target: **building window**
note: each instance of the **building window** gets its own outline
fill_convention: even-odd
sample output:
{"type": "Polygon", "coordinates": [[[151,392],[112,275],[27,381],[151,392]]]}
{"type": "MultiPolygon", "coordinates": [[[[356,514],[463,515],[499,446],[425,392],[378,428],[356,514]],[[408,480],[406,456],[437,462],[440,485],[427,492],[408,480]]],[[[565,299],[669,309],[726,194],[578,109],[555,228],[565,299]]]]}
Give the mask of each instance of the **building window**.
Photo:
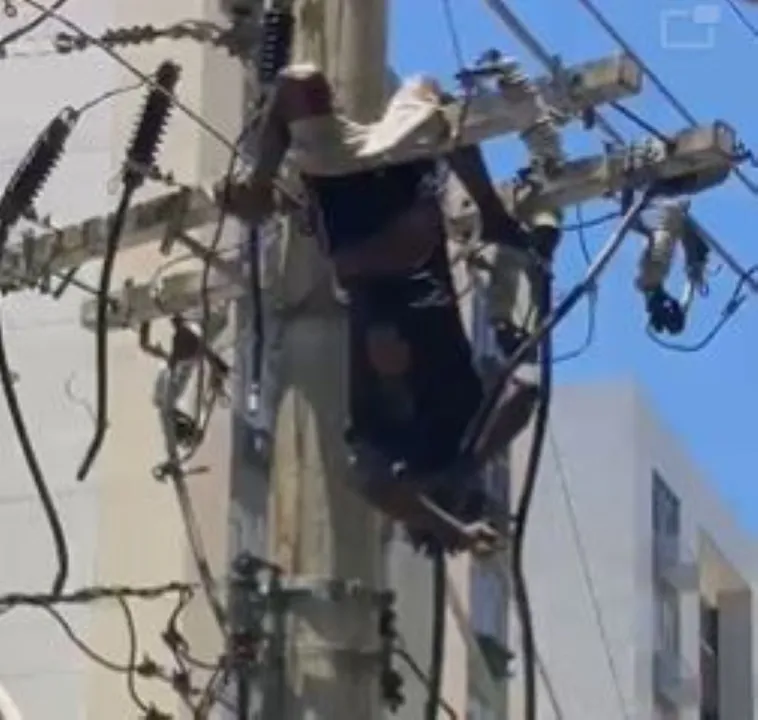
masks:
{"type": "Polygon", "coordinates": [[[710,605],[705,599],[701,597],[700,606],[700,670],[701,692],[701,707],[700,716],[701,720],[719,720],[719,684],[718,680],[719,652],[718,636],[719,632],[719,617],[718,608],[710,605]]]}
{"type": "Polygon", "coordinates": [[[653,471],[653,482],[652,506],[653,514],[653,530],[655,535],[673,539],[679,537],[681,531],[680,508],[680,500],[665,482],[658,472],[653,471]]]}
{"type": "Polygon", "coordinates": [[[658,649],[670,656],[678,658],[680,647],[680,617],[679,598],[676,592],[664,587],[657,587],[655,591],[655,597],[658,649]]]}
{"type": "MultiPolygon", "coordinates": [[[[664,582],[656,572],[653,581],[653,601],[655,613],[655,624],[654,633],[656,650],[658,655],[654,664],[654,682],[657,690],[661,690],[671,682],[671,669],[679,667],[681,652],[681,616],[680,599],[678,591],[664,582]]],[[[680,500],[666,483],[658,472],[654,471],[652,475],[652,510],[653,562],[655,567],[660,560],[660,554],[662,550],[677,557],[681,530],[681,517],[680,500]]],[[[677,710],[667,700],[665,704],[658,707],[658,717],[668,718],[678,718],[677,710]]]]}

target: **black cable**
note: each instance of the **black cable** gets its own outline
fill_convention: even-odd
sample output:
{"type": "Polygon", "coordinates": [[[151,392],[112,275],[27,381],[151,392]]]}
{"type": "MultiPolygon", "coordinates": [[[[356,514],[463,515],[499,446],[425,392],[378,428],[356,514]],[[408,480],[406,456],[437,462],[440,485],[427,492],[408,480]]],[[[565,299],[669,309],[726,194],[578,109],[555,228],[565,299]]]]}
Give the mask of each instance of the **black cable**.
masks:
{"type": "Polygon", "coordinates": [[[58,595],[65,586],[69,571],[69,553],[64,528],[56,508],[52,494],[47,484],[27,429],[16,390],[12,372],[10,368],[6,350],[6,345],[0,319],[0,385],[4,394],[13,426],[23,453],[27,467],[48,523],[53,539],[58,566],[52,586],[52,595],[58,595]]]}
{"type": "MultiPolygon", "coordinates": [[[[430,680],[423,671],[417,661],[412,657],[408,651],[403,648],[395,646],[392,652],[405,663],[414,675],[428,691],[430,687],[430,680]]],[[[459,720],[458,715],[453,707],[443,698],[439,698],[439,706],[448,716],[450,720],[459,720]]]]}
{"type": "Polygon", "coordinates": [[[721,315],[712,328],[698,341],[692,344],[670,343],[656,336],[649,324],[646,329],[647,335],[655,344],[667,350],[682,353],[694,353],[702,351],[716,339],[727,324],[735,315],[747,299],[742,290],[748,278],[758,273],[758,264],[745,271],[738,281],[732,294],[722,310],[721,315]]]}
{"type": "Polygon", "coordinates": [[[725,0],[727,4],[739,21],[748,31],[753,37],[758,39],[758,27],[750,21],[744,12],[734,0],[725,0]]]}
{"type": "Polygon", "coordinates": [[[443,549],[437,545],[432,553],[431,557],[433,577],[432,582],[432,633],[431,658],[428,679],[428,695],[425,710],[425,720],[437,720],[441,701],[444,661],[446,626],[447,596],[446,560],[443,549]]]}
{"type": "Polygon", "coordinates": [[[82,481],[86,478],[102,446],[107,428],[108,406],[108,318],[110,289],[115,261],[118,250],[118,243],[123,230],[133,193],[125,189],[121,196],[119,204],[111,224],[106,242],[106,247],[100,277],[97,301],[96,336],[96,424],[95,433],[77,471],[77,480],[82,481]]]}
{"type": "MultiPolygon", "coordinates": [[[[587,325],[585,337],[582,343],[573,350],[554,356],[552,361],[554,365],[574,360],[582,356],[593,344],[595,337],[597,322],[597,303],[598,289],[596,285],[587,295],[587,325]]],[[[570,227],[574,228],[578,236],[579,247],[587,267],[591,266],[591,258],[586,239],[585,231],[593,221],[584,222],[582,205],[576,205],[576,221],[575,225],[562,227],[564,232],[570,227]]],[[[615,212],[603,217],[609,220],[619,215],[615,212]]]]}
{"type": "Polygon", "coordinates": [[[127,152],[123,178],[123,189],[119,204],[109,229],[100,277],[96,324],[96,352],[97,374],[96,428],[93,437],[77,472],[77,478],[80,482],[86,478],[103,444],[108,423],[108,315],[110,307],[110,290],[115,261],[130,204],[135,193],[144,182],[144,170],[155,166],[155,158],[173,103],[172,96],[179,79],[179,67],[171,62],[164,62],[157,70],[155,83],[157,88],[150,90],[137,129],[127,152]]]}
{"type": "Polygon", "coordinates": [[[23,26],[8,33],[0,39],[0,58],[5,57],[7,46],[33,31],[47,20],[55,15],[55,13],[62,9],[69,0],[56,0],[50,8],[43,10],[32,20],[27,23],[23,26]]]}
{"type": "Polygon", "coordinates": [[[609,106],[620,113],[647,133],[668,145],[672,143],[672,139],[646,120],[639,114],[626,107],[617,101],[612,101],[609,106]]]}
{"type": "Polygon", "coordinates": [[[136,687],[136,668],[139,649],[138,644],[136,625],[132,611],[127,601],[122,597],[117,597],[116,600],[123,612],[125,617],[128,636],[128,659],[126,665],[127,669],[126,673],[127,687],[130,696],[134,703],[142,712],[149,713],[150,709],[141,698],[136,687]]]}
{"type": "MultiPolygon", "coordinates": [[[[67,141],[79,116],[73,108],[66,107],[49,123],[16,169],[0,198],[0,261],[3,256],[10,232],[34,201],[62,156],[67,141]]],[[[8,359],[5,341],[2,335],[2,322],[0,318],[0,381],[15,431],[28,469],[48,522],[53,538],[58,564],[58,568],[52,584],[52,595],[61,594],[68,577],[69,567],[69,554],[64,529],[29,435],[15,388],[14,378],[8,359]]]]}
{"type": "MultiPolygon", "coordinates": [[[[261,23],[261,36],[257,60],[258,82],[261,90],[250,120],[246,122],[234,143],[224,180],[220,212],[210,247],[211,253],[215,253],[221,241],[226,218],[233,175],[243,145],[256,127],[268,98],[268,91],[275,83],[279,73],[288,63],[291,57],[294,37],[295,17],[290,7],[282,9],[275,6],[265,9],[261,23]]],[[[249,252],[251,294],[255,340],[253,348],[251,386],[258,392],[261,386],[264,342],[264,325],[260,268],[260,234],[257,226],[250,226],[248,242],[249,252]]],[[[209,285],[211,266],[207,261],[203,267],[201,290],[202,315],[201,320],[201,334],[203,341],[207,340],[209,316],[209,285]]],[[[201,411],[204,380],[204,362],[198,366],[197,389],[195,401],[195,421],[199,422],[201,411]]]]}
{"type": "MultiPolygon", "coordinates": [[[[643,74],[656,88],[659,92],[689,125],[694,128],[698,125],[697,119],[667,86],[659,76],[630,45],[599,8],[593,0],[576,0],[586,10],[603,29],[639,66],[643,74]]],[[[743,185],[747,189],[754,195],[758,197],[758,185],[753,181],[739,168],[735,168],[734,173],[743,185]]]]}
{"type": "MultiPolygon", "coordinates": [[[[209,247],[209,252],[203,263],[200,294],[201,298],[201,310],[200,331],[202,342],[207,344],[210,318],[210,274],[212,267],[208,259],[217,253],[222,237],[227,218],[232,182],[237,162],[242,151],[242,146],[249,134],[256,126],[258,112],[257,108],[251,120],[244,125],[234,142],[234,149],[230,156],[223,181],[223,187],[219,213],[209,247]]],[[[194,420],[197,425],[201,424],[205,378],[205,362],[201,359],[198,364],[194,410],[194,420]]],[[[188,462],[198,450],[204,434],[198,434],[198,440],[185,456],[183,461],[188,462]]],[[[262,309],[257,302],[253,310],[256,324],[262,326],[262,309]]],[[[254,277],[251,266],[251,283],[260,283],[259,271],[254,277]]],[[[251,229],[251,240],[257,237],[257,230],[251,229]]]]}
{"type": "MultiPolygon", "coordinates": [[[[522,630],[521,635],[521,647],[524,669],[525,720],[537,720],[537,657],[535,636],[528,590],[524,568],[524,550],[527,524],[534,494],[546,435],[552,391],[552,342],[551,333],[546,333],[539,347],[540,385],[531,445],[526,468],[524,483],[513,520],[513,528],[511,552],[511,573],[516,610],[522,630]]],[[[552,314],[552,275],[543,272],[540,279],[540,288],[538,306],[538,326],[552,314]]]]}
{"type": "Polygon", "coordinates": [[[575,232],[583,230],[587,230],[601,226],[613,220],[621,217],[621,213],[618,211],[610,211],[593,219],[585,220],[579,220],[575,223],[563,225],[561,229],[565,232],[575,232]]]}

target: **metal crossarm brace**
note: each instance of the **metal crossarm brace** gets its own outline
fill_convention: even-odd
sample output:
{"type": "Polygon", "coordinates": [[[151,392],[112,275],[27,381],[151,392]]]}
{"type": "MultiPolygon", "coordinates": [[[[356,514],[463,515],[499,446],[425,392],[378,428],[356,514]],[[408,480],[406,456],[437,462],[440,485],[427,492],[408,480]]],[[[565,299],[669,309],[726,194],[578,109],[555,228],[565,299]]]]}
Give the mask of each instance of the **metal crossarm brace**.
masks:
{"type": "MultiPolygon", "coordinates": [[[[115,297],[108,318],[109,329],[136,328],[140,323],[181,314],[200,305],[203,297],[203,273],[195,271],[168,274],[157,284],[146,283],[138,284],[130,282],[125,283],[119,296],[115,297]]],[[[209,306],[213,306],[243,297],[247,291],[245,286],[218,280],[209,282],[206,289],[209,306]]],[[[81,313],[81,323],[87,330],[96,330],[97,300],[83,302],[81,313]]]]}
{"type": "MultiPolygon", "coordinates": [[[[523,188],[506,184],[502,189],[503,195],[509,202],[516,198],[516,213],[521,214],[541,208],[571,205],[627,189],[642,189],[657,180],[670,180],[696,173],[710,173],[723,170],[726,175],[733,166],[737,143],[733,130],[720,122],[678,133],[669,148],[654,139],[610,154],[576,160],[568,164],[559,176],[545,182],[539,189],[523,193],[523,188]]],[[[167,276],[157,289],[148,284],[126,285],[109,322],[111,328],[133,327],[141,322],[168,316],[197,307],[201,296],[201,273],[187,272],[167,276]]],[[[452,212],[451,225],[454,231],[466,232],[474,226],[476,213],[463,195],[453,201],[459,201],[458,212],[452,212]]],[[[225,281],[214,281],[209,290],[210,302],[222,302],[243,296],[247,288],[225,281]]],[[[86,328],[94,328],[95,301],[83,304],[82,321],[86,328]]]]}
{"type": "MultiPolygon", "coordinates": [[[[90,261],[103,258],[112,215],[95,217],[40,236],[25,239],[21,246],[11,246],[5,250],[0,267],[0,288],[10,291],[34,284],[48,273],[61,273],[90,261]]],[[[182,242],[182,234],[189,229],[209,224],[216,218],[218,211],[209,192],[200,188],[192,190],[182,189],[134,205],[128,212],[120,248],[126,250],[160,240],[182,242]]],[[[218,270],[226,272],[226,265],[222,263],[218,270]]]]}
{"type": "MultiPolygon", "coordinates": [[[[638,95],[642,89],[642,70],[632,56],[619,54],[567,68],[558,82],[551,76],[543,76],[533,81],[546,103],[555,109],[565,122],[575,120],[594,107],[638,95]]],[[[446,119],[451,127],[457,127],[464,118],[458,138],[460,144],[477,144],[496,137],[529,129],[519,125],[520,112],[511,99],[496,91],[483,89],[472,97],[458,102],[445,109],[446,119]]],[[[434,155],[438,148],[429,147],[413,150],[413,157],[434,155]]]]}
{"type": "MultiPolygon", "coordinates": [[[[543,180],[534,188],[512,183],[500,185],[500,192],[505,202],[517,216],[525,217],[537,210],[570,206],[624,191],[644,188],[654,181],[672,180],[694,174],[723,173],[724,180],[734,166],[738,148],[735,130],[721,122],[711,124],[685,130],[673,136],[670,148],[658,139],[649,139],[606,154],[570,161],[554,177],[543,180]]],[[[449,215],[450,225],[454,232],[467,233],[473,230],[478,213],[466,196],[454,186],[449,199],[449,215]]]]}
{"type": "MultiPolygon", "coordinates": [[[[67,227],[59,233],[46,233],[24,243],[24,248],[7,248],[0,267],[0,288],[9,291],[36,284],[46,273],[63,272],[103,256],[110,217],[99,216],[67,227]]],[[[545,100],[562,115],[564,121],[575,119],[594,106],[638,94],[641,90],[642,74],[636,62],[627,55],[615,55],[568,68],[558,83],[546,76],[535,81],[545,100]]],[[[125,250],[162,239],[183,241],[182,233],[213,222],[218,212],[209,191],[200,188],[189,191],[184,188],[135,205],[129,210],[121,246],[125,250]]],[[[482,90],[467,100],[452,104],[446,111],[449,125],[457,128],[463,116],[464,121],[457,141],[470,144],[528,129],[519,125],[520,112],[509,99],[496,91],[482,90]]],[[[408,158],[391,158],[395,162],[421,156],[432,156],[445,150],[447,140],[438,146],[429,145],[410,148],[408,158]]],[[[220,272],[227,272],[228,268],[218,266],[220,272]]]]}

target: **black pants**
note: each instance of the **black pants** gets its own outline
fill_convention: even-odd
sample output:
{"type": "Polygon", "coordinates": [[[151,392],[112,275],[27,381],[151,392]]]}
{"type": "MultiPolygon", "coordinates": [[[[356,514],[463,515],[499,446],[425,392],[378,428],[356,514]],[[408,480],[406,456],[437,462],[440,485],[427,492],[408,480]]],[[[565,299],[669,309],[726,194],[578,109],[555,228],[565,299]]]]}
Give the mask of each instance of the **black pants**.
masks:
{"type": "MultiPolygon", "coordinates": [[[[442,222],[438,225],[439,241],[432,257],[419,269],[406,277],[368,277],[348,281],[350,338],[349,421],[354,436],[378,449],[390,462],[404,461],[410,470],[423,473],[444,470],[457,459],[460,440],[482,398],[482,383],[474,368],[471,348],[465,335],[452,284],[442,222]],[[410,347],[410,368],[402,377],[389,379],[372,367],[368,352],[369,334],[378,326],[393,331],[410,347]]],[[[426,160],[334,178],[304,178],[317,207],[328,254],[359,246],[364,239],[378,234],[400,214],[412,208],[433,180],[437,165],[426,160]]]]}
{"type": "Polygon", "coordinates": [[[444,470],[457,460],[460,440],[482,399],[481,381],[474,368],[471,348],[465,334],[452,286],[449,264],[444,246],[441,242],[433,256],[422,270],[410,277],[354,282],[349,286],[350,356],[350,424],[355,434],[381,451],[389,460],[405,462],[411,471],[429,473],[444,470]],[[395,379],[381,375],[372,365],[368,355],[369,332],[378,327],[391,328],[410,349],[410,365],[406,373],[395,379]]]}

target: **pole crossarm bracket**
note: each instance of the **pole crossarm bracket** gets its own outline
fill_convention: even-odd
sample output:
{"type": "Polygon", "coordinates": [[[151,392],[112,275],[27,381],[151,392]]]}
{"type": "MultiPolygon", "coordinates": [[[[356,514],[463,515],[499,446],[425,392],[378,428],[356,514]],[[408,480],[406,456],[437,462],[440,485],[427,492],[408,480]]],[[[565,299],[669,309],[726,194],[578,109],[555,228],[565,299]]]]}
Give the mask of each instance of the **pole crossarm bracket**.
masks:
{"type": "MultiPolygon", "coordinates": [[[[108,329],[137,328],[141,323],[182,314],[201,305],[204,292],[202,271],[189,271],[167,275],[157,283],[142,283],[126,282],[122,287],[119,295],[114,297],[108,313],[108,329]]],[[[209,306],[214,307],[245,296],[247,290],[245,286],[232,283],[222,278],[210,279],[206,289],[209,306]]],[[[97,299],[82,303],[80,319],[83,327],[92,331],[96,331],[97,299]]]]}
{"type": "MultiPolygon", "coordinates": [[[[716,178],[710,185],[723,181],[733,167],[737,144],[735,133],[728,125],[718,122],[677,133],[669,144],[655,139],[647,139],[625,149],[571,161],[554,177],[543,180],[535,187],[514,183],[501,186],[501,195],[518,217],[525,217],[537,210],[571,205],[629,190],[642,189],[657,181],[674,181],[700,175],[716,178]]],[[[135,327],[143,322],[184,312],[199,307],[202,295],[202,273],[193,271],[168,275],[158,284],[125,284],[109,315],[109,327],[113,329],[135,327]]],[[[454,235],[474,232],[478,213],[462,192],[451,192],[448,205],[450,225],[454,235]]],[[[230,301],[244,296],[248,290],[244,282],[236,282],[226,276],[212,279],[207,291],[210,303],[230,301]]],[[[82,308],[82,324],[89,329],[94,329],[96,301],[87,301],[82,308]]],[[[202,218],[202,196],[198,194],[191,219],[202,218]]],[[[169,223],[154,212],[150,221],[165,230],[169,223]]],[[[143,215],[132,227],[142,228],[147,215],[143,215]]],[[[154,200],[157,209],[165,206],[154,200]]]]}
{"type": "MultiPolygon", "coordinates": [[[[0,269],[0,289],[7,292],[32,286],[49,274],[58,272],[62,273],[94,260],[99,260],[104,257],[109,227],[113,219],[112,215],[93,217],[71,225],[33,237],[26,237],[21,244],[8,247],[4,252],[0,269]]],[[[161,240],[164,246],[174,241],[182,243],[185,231],[209,224],[217,217],[218,210],[209,191],[203,188],[183,188],[133,205],[127,213],[124,232],[120,245],[122,251],[161,240]]]]}
{"type": "MultiPolygon", "coordinates": [[[[622,149],[615,149],[605,154],[570,161],[553,176],[540,179],[534,184],[518,182],[501,184],[499,190],[504,202],[517,217],[524,219],[538,210],[561,208],[612,195],[625,190],[638,190],[659,181],[682,182],[683,194],[689,194],[719,184],[725,180],[735,165],[738,143],[734,130],[722,121],[681,131],[673,136],[669,144],[654,138],[648,138],[622,149]],[[692,188],[686,181],[698,177],[708,178],[707,187],[692,188]]],[[[447,199],[447,209],[450,226],[454,233],[464,235],[475,230],[477,209],[460,187],[452,183],[447,199]]]]}

